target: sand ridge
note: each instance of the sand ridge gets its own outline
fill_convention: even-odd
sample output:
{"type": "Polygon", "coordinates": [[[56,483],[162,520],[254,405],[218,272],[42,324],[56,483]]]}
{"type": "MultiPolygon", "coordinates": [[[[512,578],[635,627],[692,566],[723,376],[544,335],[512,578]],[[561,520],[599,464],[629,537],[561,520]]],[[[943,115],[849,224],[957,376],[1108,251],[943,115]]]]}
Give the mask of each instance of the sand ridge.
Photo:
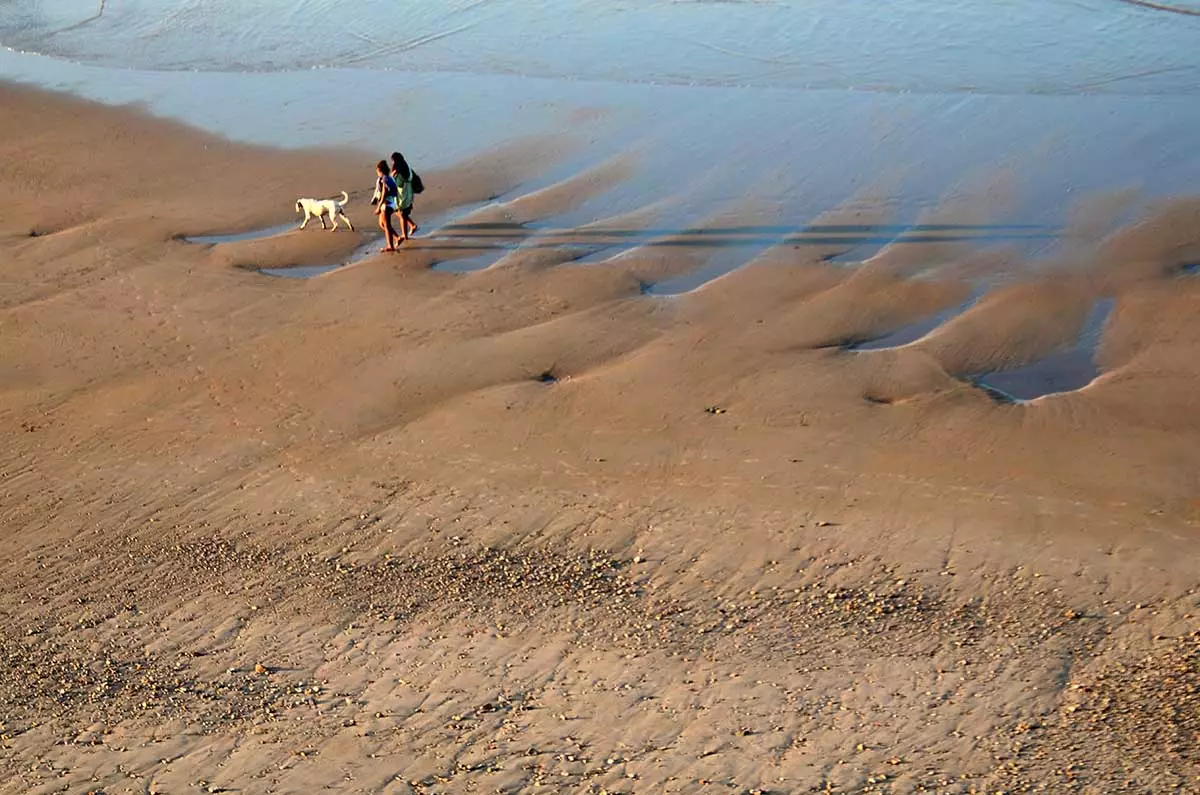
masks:
{"type": "Polygon", "coordinates": [[[569,140],[525,141],[426,177],[419,218],[454,217],[398,256],[379,256],[311,281],[268,279],[254,269],[314,263],[350,253],[370,236],[310,231],[206,246],[182,238],[286,223],[295,196],[358,188],[371,156],[245,148],[130,111],[4,86],[0,186],[21,201],[0,222],[0,358],[5,602],[0,611],[0,730],[6,791],[205,791],[525,792],[986,792],[1044,786],[1093,792],[1186,790],[1196,782],[1197,584],[1196,312],[1200,283],[1182,271],[1200,244],[1194,200],[1175,201],[1093,246],[1091,258],[1037,269],[942,239],[889,246],[861,266],[837,260],[889,216],[870,202],[834,209],[727,275],[671,299],[645,295],[645,288],[705,268],[731,230],[764,226],[749,202],[690,230],[657,229],[655,206],[570,231],[552,226],[555,209],[578,205],[637,165],[624,158],[535,194],[520,185],[569,149],[569,140]],[[1116,301],[1097,353],[1108,372],[1083,391],[1003,405],[969,382],[980,370],[1027,363],[1070,341],[1098,297],[1116,301]],[[932,334],[892,350],[851,351],[852,344],[962,303],[983,275],[997,286],[932,334]],[[497,250],[496,265],[465,275],[430,267],[480,252],[497,250]],[[654,244],[598,250],[613,232],[648,234],[654,244]]]}

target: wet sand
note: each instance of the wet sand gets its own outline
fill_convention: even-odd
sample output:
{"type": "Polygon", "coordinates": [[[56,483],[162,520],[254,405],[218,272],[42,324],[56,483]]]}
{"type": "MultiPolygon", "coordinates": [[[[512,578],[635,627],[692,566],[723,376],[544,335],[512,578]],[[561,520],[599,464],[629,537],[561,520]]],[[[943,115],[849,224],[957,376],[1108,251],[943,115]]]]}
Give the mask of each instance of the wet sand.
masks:
{"type": "MultiPolygon", "coordinates": [[[[352,192],[351,219],[371,229],[361,186],[369,154],[255,149],[125,110],[9,86],[0,88],[0,191],[16,198],[0,217],[0,429],[3,603],[0,607],[0,766],[4,792],[843,792],[1194,791],[1200,772],[1199,426],[1200,199],[1167,201],[1136,222],[1039,263],[941,234],[889,245],[861,264],[847,254],[896,220],[867,198],[812,218],[774,218],[749,198],[689,229],[661,228],[653,204],[574,229],[539,230],[539,220],[627,177],[635,165],[620,158],[534,194],[514,190],[570,146],[533,137],[423,176],[422,237],[399,255],[373,257],[315,279],[272,279],[257,270],[321,265],[351,257],[370,237],[312,230],[212,244],[189,239],[280,226],[313,183],[352,192]],[[1100,377],[1082,389],[1011,405],[973,383],[980,374],[1021,367],[1076,348],[1100,301],[1112,302],[1093,354],[1100,377]],[[730,255],[711,238],[779,224],[800,230],[700,288],[662,298],[651,291],[730,255]],[[961,306],[930,333],[881,350],[854,347],[961,306]],[[495,264],[466,274],[440,267],[485,251],[495,264]],[[654,244],[603,249],[633,236],[654,244]]],[[[949,202],[920,220],[929,227],[979,224],[977,208],[949,202]]]]}

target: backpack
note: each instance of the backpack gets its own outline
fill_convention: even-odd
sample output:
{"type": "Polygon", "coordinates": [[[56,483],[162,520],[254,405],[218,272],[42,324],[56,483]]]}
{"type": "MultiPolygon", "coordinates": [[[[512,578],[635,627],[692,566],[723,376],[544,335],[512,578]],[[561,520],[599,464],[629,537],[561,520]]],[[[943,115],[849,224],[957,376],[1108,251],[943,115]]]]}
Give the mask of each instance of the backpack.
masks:
{"type": "Polygon", "coordinates": [[[421,194],[424,190],[424,184],[419,174],[410,168],[412,190],[414,194],[421,194]]]}

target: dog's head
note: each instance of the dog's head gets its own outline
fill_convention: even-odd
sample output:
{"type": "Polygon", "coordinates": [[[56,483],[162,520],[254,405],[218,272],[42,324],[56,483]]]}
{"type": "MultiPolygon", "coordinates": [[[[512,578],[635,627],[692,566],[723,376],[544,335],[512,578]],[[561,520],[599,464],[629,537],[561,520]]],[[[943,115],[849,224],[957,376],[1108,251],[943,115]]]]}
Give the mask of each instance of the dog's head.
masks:
{"type": "Polygon", "coordinates": [[[297,200],[295,204],[295,212],[303,212],[303,207],[302,200],[297,200]]]}

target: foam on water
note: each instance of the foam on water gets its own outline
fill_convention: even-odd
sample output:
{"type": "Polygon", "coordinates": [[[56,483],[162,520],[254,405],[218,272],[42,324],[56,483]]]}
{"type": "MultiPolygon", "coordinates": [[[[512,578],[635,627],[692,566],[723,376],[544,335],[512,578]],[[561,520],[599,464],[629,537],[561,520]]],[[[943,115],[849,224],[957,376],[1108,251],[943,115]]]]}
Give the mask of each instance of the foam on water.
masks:
{"type": "MultiPolygon", "coordinates": [[[[1140,7],[1121,0],[1016,0],[998,6],[990,0],[893,0],[777,0],[773,2],[673,2],[669,0],[617,3],[606,0],[428,0],[424,2],[303,0],[129,0],[83,3],[78,0],[9,0],[0,23],[0,45],[89,63],[151,70],[284,71],[318,68],[505,74],[575,80],[747,87],[831,88],[931,92],[975,91],[989,93],[1196,93],[1200,76],[1194,54],[1200,18],[1140,7]]],[[[1184,10],[1200,8],[1200,3],[1178,1],[1168,5],[1184,10]]]]}

